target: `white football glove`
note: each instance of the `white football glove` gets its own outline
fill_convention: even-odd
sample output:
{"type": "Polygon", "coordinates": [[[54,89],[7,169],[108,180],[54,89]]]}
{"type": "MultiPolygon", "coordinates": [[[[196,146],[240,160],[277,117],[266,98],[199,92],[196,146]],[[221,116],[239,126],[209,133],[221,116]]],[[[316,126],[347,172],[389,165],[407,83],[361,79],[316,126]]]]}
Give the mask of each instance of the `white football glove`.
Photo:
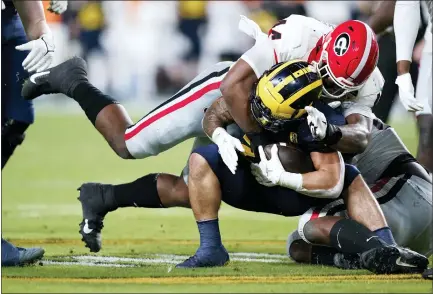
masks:
{"type": "Polygon", "coordinates": [[[4,3],[5,2],[1,1],[1,10],[4,10],[6,8],[4,3]]]}
{"type": "Polygon", "coordinates": [[[414,87],[411,79],[411,75],[409,73],[405,73],[407,74],[399,75],[394,83],[397,84],[399,88],[399,96],[400,100],[407,111],[414,112],[423,110],[424,106],[420,103],[418,103],[414,96],[414,87]]]}
{"type": "Polygon", "coordinates": [[[22,64],[25,70],[29,72],[41,72],[49,68],[53,60],[55,47],[52,35],[48,34],[43,34],[39,39],[35,40],[29,42],[15,47],[18,51],[26,51],[30,50],[30,52],[25,59],[22,64]]]}
{"type": "Polygon", "coordinates": [[[51,0],[50,3],[50,4],[47,10],[51,12],[59,15],[63,13],[67,10],[68,2],[66,1],[55,0],[51,0]]]}
{"type": "Polygon", "coordinates": [[[280,177],[285,171],[285,170],[279,158],[278,153],[278,148],[276,144],[274,144],[271,149],[271,158],[268,160],[265,154],[262,146],[258,147],[259,156],[261,161],[258,165],[261,171],[260,175],[256,172],[259,176],[255,178],[261,184],[265,182],[270,183],[274,185],[279,185],[280,177]]]}
{"type": "Polygon", "coordinates": [[[236,149],[242,152],[245,151],[241,143],[238,139],[233,137],[229,134],[227,132],[224,128],[219,127],[214,130],[212,137],[212,141],[218,146],[219,152],[223,161],[234,175],[237,167],[238,157],[236,151],[236,149]]]}
{"type": "Polygon", "coordinates": [[[261,164],[252,163],[251,166],[251,172],[252,174],[255,178],[258,183],[265,186],[270,187],[277,186],[268,179],[266,174],[262,169],[260,165],[261,164]]]}
{"type": "Polygon", "coordinates": [[[327,120],[324,114],[315,108],[310,106],[306,106],[305,109],[306,110],[308,114],[307,118],[308,124],[310,128],[311,133],[314,139],[319,140],[323,140],[326,136],[327,127],[328,125],[327,120]]]}

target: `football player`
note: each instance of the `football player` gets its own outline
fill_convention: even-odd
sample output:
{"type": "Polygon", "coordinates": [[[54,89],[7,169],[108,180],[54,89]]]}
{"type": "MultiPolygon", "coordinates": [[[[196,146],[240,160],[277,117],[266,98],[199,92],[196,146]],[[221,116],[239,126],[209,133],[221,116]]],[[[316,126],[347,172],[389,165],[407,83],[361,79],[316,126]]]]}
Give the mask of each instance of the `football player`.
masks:
{"type": "Polygon", "coordinates": [[[264,71],[276,63],[294,59],[301,59],[314,64],[324,80],[323,95],[330,99],[343,101],[342,105],[347,122],[344,126],[334,127],[330,126],[326,131],[325,138],[327,144],[344,153],[360,153],[367,147],[371,126],[366,118],[373,116],[371,108],[380,94],[384,82],[381,74],[376,66],[378,58],[378,45],[373,32],[365,23],[358,21],[347,21],[335,27],[311,18],[297,15],[292,15],[278,23],[270,30],[268,35],[262,33],[257,25],[246,17],[242,17],[239,28],[257,40],[255,45],[241,57],[239,61],[233,66],[221,84],[221,91],[237,124],[254,139],[256,133],[260,131],[247,106],[248,90],[254,84],[264,71]]]}
{"type": "MultiPolygon", "coordinates": [[[[427,256],[431,255],[433,250],[432,237],[432,184],[430,176],[424,168],[414,159],[392,127],[384,124],[379,119],[373,119],[372,139],[364,152],[353,157],[352,162],[359,170],[380,204],[397,244],[410,248],[427,256]]],[[[288,255],[295,261],[319,264],[336,265],[343,268],[356,268],[360,266],[358,257],[340,255],[334,250],[328,247],[313,246],[295,231],[289,235],[287,250],[288,255]]],[[[305,221],[319,217],[333,215],[347,216],[342,200],[338,200],[324,206],[313,208],[306,212],[300,220],[300,224],[305,221]]]]}
{"type": "MultiPolygon", "coordinates": [[[[244,156],[239,158],[239,164],[235,174],[224,164],[217,145],[202,146],[194,150],[189,160],[190,172],[188,179],[189,198],[200,233],[200,246],[196,254],[177,266],[183,268],[218,266],[222,265],[230,259],[221,241],[218,224],[218,211],[223,196],[231,200],[231,205],[242,209],[294,216],[316,201],[328,204],[330,198],[339,197],[343,189],[342,185],[349,190],[349,201],[353,182],[363,180],[353,166],[346,165],[346,176],[343,181],[342,160],[339,153],[324,144],[317,144],[308,130],[307,120],[301,118],[306,115],[304,107],[308,109],[313,105],[327,112],[327,119],[337,125],[345,124],[343,116],[334,115],[326,106],[317,102],[321,93],[316,91],[322,80],[310,70],[303,73],[302,64],[308,65],[308,63],[287,62],[273,67],[260,78],[258,84],[249,101],[253,117],[264,130],[261,135],[266,137],[266,141],[287,142],[290,130],[298,134],[297,141],[298,146],[309,152],[314,166],[313,172],[299,173],[286,172],[279,158],[277,145],[272,147],[270,160],[266,157],[261,146],[257,147],[261,162],[253,166],[252,175],[250,171],[250,164],[246,157],[255,157],[254,147],[247,136],[243,136],[244,146],[244,156]]],[[[395,245],[389,246],[371,231],[353,220],[339,217],[325,217],[324,222],[317,219],[309,220],[299,226],[299,233],[310,242],[317,244],[325,244],[345,253],[360,253],[362,266],[377,273],[390,273],[402,270],[403,265],[395,262],[401,258],[399,251],[395,245]]],[[[218,118],[206,115],[204,121],[205,132],[212,137],[223,131],[223,127],[234,120],[226,113],[218,118]]],[[[215,107],[224,108],[222,99],[215,107]]],[[[367,187],[360,193],[370,193],[367,187]]],[[[410,265],[403,270],[415,270],[410,265]]],[[[415,271],[425,270],[425,264],[415,271]]]]}
{"type": "MultiPolygon", "coordinates": [[[[41,1],[2,1],[2,33],[2,131],[2,153],[1,160],[3,169],[17,147],[23,142],[27,128],[34,122],[33,104],[21,97],[21,81],[28,76],[28,72],[38,72],[47,69],[51,63],[54,51],[54,45],[51,32],[46,22],[43,7],[41,1]]],[[[27,249],[16,247],[2,238],[2,265],[15,266],[33,262],[43,256],[44,252],[43,248],[31,248],[27,249]]],[[[67,2],[65,1],[50,1],[50,12],[61,13],[66,9],[64,4],[60,5],[55,2],[67,2]]]]}
{"type": "MultiPolygon", "coordinates": [[[[252,160],[256,158],[254,150],[246,136],[238,136],[243,142],[227,134],[223,127],[232,121],[226,110],[224,100],[221,98],[216,100],[206,112],[204,120],[204,128],[217,144],[199,148],[197,152],[212,161],[213,167],[219,169],[218,176],[222,177],[220,182],[222,189],[220,199],[235,207],[247,210],[289,216],[301,214],[315,203],[328,203],[340,195],[344,185],[350,187],[347,199],[354,208],[352,212],[355,218],[362,219],[361,214],[369,208],[372,213],[376,205],[367,200],[375,199],[351,165],[346,172],[346,179],[344,184],[344,166],[340,155],[322,144],[317,144],[313,141],[307,124],[300,119],[293,119],[289,128],[296,129],[300,128],[299,145],[313,152],[315,167],[317,171],[305,174],[285,173],[283,177],[268,178],[269,174],[282,175],[284,170],[275,156],[268,162],[261,156],[263,160],[259,166],[255,166],[254,174],[259,179],[257,183],[251,173],[248,161],[242,158],[242,168],[234,172],[234,167],[228,167],[223,163],[224,159],[218,155],[218,148],[223,140],[231,140],[244,155],[252,160]],[[275,169],[271,172],[272,163],[279,165],[280,169],[275,169]],[[277,184],[283,185],[292,189],[273,187],[277,184]],[[295,189],[312,197],[304,196],[297,193],[295,189]],[[361,207],[367,205],[367,209],[361,207]]],[[[101,247],[100,233],[102,228],[102,221],[107,213],[121,207],[170,207],[174,206],[191,207],[188,195],[195,186],[191,184],[191,176],[197,181],[199,176],[206,174],[197,164],[200,160],[198,154],[193,154],[190,160],[190,167],[195,170],[189,177],[189,188],[180,177],[163,174],[150,174],[131,183],[113,186],[90,183],[81,186],[80,199],[82,203],[84,218],[80,231],[87,246],[93,251],[99,251],[101,247]]],[[[275,67],[258,83],[257,92],[251,105],[257,118],[267,129],[277,131],[277,134],[269,133],[273,141],[287,141],[288,129],[284,119],[275,119],[271,112],[287,119],[292,115],[302,117],[306,112],[302,108],[316,100],[320,93],[321,81],[317,74],[313,73],[305,62],[289,62],[275,67]],[[287,96],[286,100],[275,92],[281,85],[287,96]],[[267,96],[267,109],[257,95],[267,96]],[[278,97],[273,100],[271,94],[278,97]],[[296,110],[291,107],[301,107],[296,110]]],[[[204,247],[197,252],[197,255],[178,267],[222,266],[229,258],[223,246],[214,246],[220,239],[218,233],[218,221],[214,219],[210,222],[199,222],[198,226],[203,238],[211,238],[203,243],[204,247]]],[[[323,226],[323,236],[319,237],[317,242],[331,242],[327,234],[340,218],[329,218],[323,221],[307,223],[307,227],[323,226]]],[[[333,233],[339,231],[350,232],[354,229],[377,235],[359,224],[349,220],[344,220],[334,227],[333,233]]],[[[394,252],[382,252],[391,259],[400,254],[394,249],[381,249],[375,246],[379,243],[374,243],[368,256],[376,255],[378,251],[389,250],[394,252]]],[[[344,117],[333,115],[328,107],[317,105],[329,114],[328,119],[339,125],[344,124],[344,117]]],[[[367,224],[378,216],[371,214],[364,220],[367,224]]],[[[394,243],[391,235],[382,237],[389,243],[394,243]]],[[[366,267],[373,269],[372,258],[367,258],[369,263],[366,267]]],[[[203,183],[214,183],[215,181],[199,180],[203,183]]],[[[387,267],[380,270],[384,271],[394,270],[387,267]]],[[[352,247],[346,250],[360,250],[352,247]]],[[[235,153],[230,155],[238,157],[235,153]]]]}
{"type": "MultiPolygon", "coordinates": [[[[202,128],[203,111],[210,106],[220,96],[219,85],[223,77],[229,70],[233,63],[227,62],[218,64],[201,74],[174,96],[151,112],[134,125],[122,106],[109,96],[105,95],[89,83],[87,79],[85,62],[79,58],[73,58],[53,68],[46,72],[34,75],[23,86],[23,96],[29,98],[34,98],[44,93],[61,92],[76,100],[81,106],[91,121],[117,154],[124,158],[141,158],[165,150],[183,140],[195,136],[201,136],[193,147],[211,143],[202,128]]],[[[100,251],[100,232],[105,214],[119,207],[137,206],[144,207],[169,207],[179,205],[190,205],[178,200],[170,187],[183,185],[177,177],[165,176],[147,175],[128,185],[118,187],[122,189],[128,186],[129,194],[126,190],[122,194],[134,195],[113,201],[107,200],[98,208],[93,205],[92,195],[98,195],[107,189],[107,194],[113,194],[111,187],[86,185],[81,186],[80,198],[83,208],[83,221],[80,225],[80,231],[86,244],[93,251],[100,251]],[[144,185],[149,185],[153,187],[145,189],[150,192],[143,199],[135,199],[136,194],[130,192],[144,185]],[[168,199],[167,203],[159,201],[163,198],[168,199]],[[162,185],[163,180],[172,183],[162,185]]],[[[392,235],[386,224],[384,217],[373,197],[371,203],[362,198],[362,205],[352,204],[355,209],[364,209],[370,213],[359,213],[359,222],[363,224],[372,224],[369,229],[374,230],[383,238],[392,243],[392,235]]],[[[220,130],[211,138],[218,146],[224,162],[234,172],[236,168],[236,160],[232,160],[231,154],[235,153],[232,137],[220,130]]],[[[188,174],[188,168],[184,168],[184,175],[188,174]]]]}
{"type": "MultiPolygon", "coordinates": [[[[189,138],[195,137],[206,138],[201,127],[201,122],[204,109],[208,108],[215,99],[221,96],[220,87],[229,97],[230,112],[234,107],[231,102],[239,89],[240,104],[237,111],[248,113],[245,107],[249,91],[259,75],[276,63],[296,58],[305,60],[310,59],[315,62],[326,78],[324,91],[333,97],[350,98],[348,102],[344,102],[345,114],[351,127],[329,128],[335,132],[326,136],[329,141],[339,141],[338,146],[340,151],[355,152],[362,151],[366,144],[371,126],[365,124],[363,117],[371,115],[371,109],[383,84],[382,76],[375,66],[378,54],[377,43],[370,29],[364,23],[355,21],[347,22],[333,29],[329,26],[311,18],[293,15],[275,27],[268,42],[273,46],[291,38],[303,45],[290,44],[275,51],[271,50],[271,60],[260,44],[264,43],[258,32],[256,45],[247,52],[235,64],[231,62],[222,62],[204,71],[177,93],[134,124],[122,106],[114,99],[102,93],[88,82],[85,63],[80,58],[74,58],[45,72],[36,74],[24,85],[23,94],[28,100],[44,94],[61,92],[77,101],[91,122],[120,157],[127,159],[136,159],[156,155],[189,138]],[[292,35],[285,33],[281,39],[277,39],[281,28],[291,28],[292,35]],[[350,67],[350,77],[346,77],[346,67],[350,67]],[[357,96],[347,95],[355,90],[359,92],[357,96]],[[281,54],[279,61],[274,59],[274,54],[281,54]],[[257,64],[250,66],[245,60],[252,64],[255,57],[257,64]],[[337,83],[344,88],[335,87],[334,76],[337,83]],[[294,51],[288,55],[287,50],[294,51]],[[301,54],[300,50],[308,51],[301,54]],[[247,75],[243,72],[248,69],[247,75]],[[233,86],[233,90],[228,89],[233,86]]],[[[245,24],[253,23],[245,18],[241,18],[240,27],[245,30],[245,24]]],[[[237,123],[244,129],[246,124],[239,120],[236,112],[234,116],[237,123]]]]}

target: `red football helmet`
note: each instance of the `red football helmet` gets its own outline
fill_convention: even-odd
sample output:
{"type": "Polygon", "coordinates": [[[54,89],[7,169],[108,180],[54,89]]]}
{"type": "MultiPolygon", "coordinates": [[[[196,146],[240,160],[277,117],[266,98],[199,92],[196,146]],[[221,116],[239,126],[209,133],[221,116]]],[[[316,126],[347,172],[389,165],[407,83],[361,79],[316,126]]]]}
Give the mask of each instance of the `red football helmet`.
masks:
{"type": "Polygon", "coordinates": [[[339,25],[329,33],[320,39],[317,45],[310,54],[309,62],[315,65],[323,80],[323,95],[330,98],[338,99],[350,92],[355,91],[362,87],[365,82],[375,69],[378,60],[379,52],[377,41],[374,33],[368,25],[363,22],[355,20],[350,20],[339,25]]]}

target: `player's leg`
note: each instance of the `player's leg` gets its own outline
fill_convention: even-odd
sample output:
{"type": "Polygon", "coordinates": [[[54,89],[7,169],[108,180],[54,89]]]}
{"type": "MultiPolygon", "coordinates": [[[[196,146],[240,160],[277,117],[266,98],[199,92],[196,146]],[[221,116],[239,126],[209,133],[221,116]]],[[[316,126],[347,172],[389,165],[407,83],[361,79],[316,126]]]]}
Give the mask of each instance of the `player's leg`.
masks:
{"type": "MultiPolygon", "coordinates": [[[[25,137],[25,132],[29,126],[34,122],[34,113],[31,101],[27,101],[21,97],[21,79],[24,79],[27,75],[26,71],[23,69],[22,64],[28,52],[17,51],[14,47],[27,42],[24,31],[22,36],[15,36],[6,42],[2,43],[2,111],[2,134],[1,138],[2,160],[2,170],[15,150],[23,141],[25,137]]],[[[2,35],[3,38],[3,30],[2,35]]]]}
{"type": "Polygon", "coordinates": [[[80,225],[80,233],[85,244],[89,248],[91,252],[99,252],[102,246],[101,235],[104,219],[107,214],[120,208],[131,207],[154,208],[184,207],[189,208],[188,188],[182,177],[166,174],[148,174],[132,182],[123,184],[115,185],[95,183],[85,183],[79,188],[80,192],[79,200],[82,206],[83,219],[80,225]]]}
{"type": "Polygon", "coordinates": [[[23,96],[27,99],[33,99],[43,94],[52,93],[62,93],[76,100],[92,123],[118,155],[123,158],[143,158],[157,154],[170,148],[183,140],[193,137],[198,134],[203,135],[201,128],[201,120],[203,116],[204,109],[210,105],[216,98],[220,97],[219,84],[231,65],[229,62],[220,63],[202,73],[176,94],[153,110],[137,123],[133,124],[125,109],[112,98],[102,93],[87,80],[86,63],[80,58],[75,57],[43,73],[35,74],[23,85],[23,96]]]}
{"type": "MultiPolygon", "coordinates": [[[[190,268],[201,267],[224,266],[229,260],[229,256],[222,243],[219,227],[218,213],[222,199],[222,193],[218,179],[213,170],[218,168],[219,162],[218,149],[216,145],[208,145],[196,153],[192,153],[189,160],[189,167],[188,186],[190,202],[193,213],[196,220],[200,236],[200,245],[195,254],[175,267],[180,268],[190,268]],[[215,166],[212,169],[211,165],[215,166]]],[[[240,178],[238,174],[232,178],[240,178]]]]}
{"type": "Polygon", "coordinates": [[[178,92],[166,101],[157,107],[132,126],[127,129],[125,133],[126,146],[134,158],[144,158],[149,156],[156,155],[166,150],[187,139],[195,137],[206,137],[203,131],[202,122],[205,110],[218,98],[222,96],[219,89],[219,85],[232,64],[232,62],[222,62],[216,64],[202,72],[178,92]]]}
{"type": "MultiPolygon", "coordinates": [[[[398,244],[403,246],[407,246],[423,254],[431,254],[432,243],[431,238],[431,183],[416,176],[409,177],[401,176],[380,180],[372,188],[375,192],[398,244]],[[415,207],[412,203],[418,203],[415,207]]],[[[348,216],[341,202],[337,201],[327,206],[317,209],[312,209],[301,217],[299,230],[301,234],[292,234],[289,238],[288,253],[295,261],[302,262],[332,265],[345,269],[358,268],[365,265],[357,255],[336,254],[332,248],[313,245],[307,243],[324,244],[323,238],[327,238],[327,233],[314,228],[323,226],[312,226],[313,222],[320,222],[320,216],[327,215],[339,215],[348,216]],[[302,226],[304,222],[308,232],[304,235],[302,226]]],[[[409,271],[418,272],[424,269],[427,264],[424,257],[404,248],[398,247],[401,259],[414,267],[407,268],[403,267],[391,267],[383,270],[391,272],[409,271]]]]}

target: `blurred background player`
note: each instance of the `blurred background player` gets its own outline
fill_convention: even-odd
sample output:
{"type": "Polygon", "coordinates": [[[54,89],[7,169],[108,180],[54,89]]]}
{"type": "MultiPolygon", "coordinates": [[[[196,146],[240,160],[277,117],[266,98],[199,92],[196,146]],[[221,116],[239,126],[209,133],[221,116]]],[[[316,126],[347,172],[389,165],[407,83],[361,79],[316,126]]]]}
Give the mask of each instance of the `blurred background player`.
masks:
{"type": "MultiPolygon", "coordinates": [[[[40,72],[48,68],[52,64],[55,48],[52,33],[46,22],[42,1],[2,1],[2,54],[2,95],[1,99],[2,105],[2,136],[1,141],[2,147],[1,164],[3,169],[15,150],[24,141],[26,129],[34,122],[34,109],[31,101],[24,100],[21,96],[21,88],[22,80],[28,76],[28,72],[40,72]]],[[[13,266],[29,263],[41,258],[45,251],[41,248],[27,248],[16,247],[2,238],[2,265],[13,266]]],[[[49,1],[48,10],[57,14],[63,13],[67,6],[67,1],[49,1]]]]}
{"type": "Polygon", "coordinates": [[[386,122],[396,93],[398,92],[400,100],[407,111],[415,112],[419,131],[419,137],[417,159],[431,171],[433,167],[431,143],[429,134],[433,121],[431,108],[432,92],[432,46],[431,1],[363,1],[361,6],[365,12],[370,2],[375,9],[368,21],[375,33],[382,35],[379,42],[381,51],[388,54],[381,54],[378,66],[382,70],[386,81],[381,98],[374,108],[375,115],[386,122]],[[395,36],[385,33],[391,30],[393,25],[395,36]],[[393,79],[397,82],[392,83],[393,79]]]}

